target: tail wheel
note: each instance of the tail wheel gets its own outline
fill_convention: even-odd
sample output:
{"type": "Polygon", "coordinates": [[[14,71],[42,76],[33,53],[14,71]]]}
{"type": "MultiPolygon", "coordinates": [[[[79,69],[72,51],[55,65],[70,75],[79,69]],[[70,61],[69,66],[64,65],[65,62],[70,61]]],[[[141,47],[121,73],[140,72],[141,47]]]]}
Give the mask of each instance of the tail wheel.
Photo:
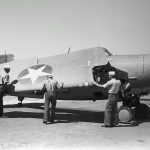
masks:
{"type": "Polygon", "coordinates": [[[120,122],[130,122],[132,120],[133,116],[132,110],[128,107],[122,106],[118,109],[118,117],[120,122]]]}
{"type": "Polygon", "coordinates": [[[18,96],[18,101],[21,101],[18,103],[19,107],[22,107],[22,102],[24,99],[24,97],[20,96],[18,96]]]}

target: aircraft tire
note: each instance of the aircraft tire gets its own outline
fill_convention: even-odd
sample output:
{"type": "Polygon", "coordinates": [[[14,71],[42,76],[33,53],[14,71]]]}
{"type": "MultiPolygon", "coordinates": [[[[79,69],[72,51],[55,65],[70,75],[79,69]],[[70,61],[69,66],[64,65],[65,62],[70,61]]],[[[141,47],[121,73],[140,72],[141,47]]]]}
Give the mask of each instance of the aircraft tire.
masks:
{"type": "Polygon", "coordinates": [[[118,110],[118,116],[119,122],[126,122],[124,123],[130,122],[133,118],[133,114],[132,110],[128,107],[124,106],[121,106],[118,110]]]}
{"type": "Polygon", "coordinates": [[[147,119],[149,117],[149,113],[150,111],[148,105],[147,105],[143,103],[142,102],[139,106],[135,107],[135,118],[138,119],[147,119]]]}

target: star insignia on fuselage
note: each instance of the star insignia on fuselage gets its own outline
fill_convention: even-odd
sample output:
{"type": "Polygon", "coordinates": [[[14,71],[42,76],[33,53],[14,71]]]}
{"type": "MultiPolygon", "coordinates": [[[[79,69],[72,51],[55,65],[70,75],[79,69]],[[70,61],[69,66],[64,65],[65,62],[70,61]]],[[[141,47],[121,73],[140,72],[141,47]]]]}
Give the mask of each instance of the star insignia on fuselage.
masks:
{"type": "Polygon", "coordinates": [[[29,79],[30,77],[32,84],[33,85],[34,85],[36,81],[38,78],[38,77],[43,76],[45,76],[51,74],[43,71],[45,69],[46,65],[43,66],[37,69],[29,68],[27,68],[28,72],[29,73],[19,79],[29,79]]]}

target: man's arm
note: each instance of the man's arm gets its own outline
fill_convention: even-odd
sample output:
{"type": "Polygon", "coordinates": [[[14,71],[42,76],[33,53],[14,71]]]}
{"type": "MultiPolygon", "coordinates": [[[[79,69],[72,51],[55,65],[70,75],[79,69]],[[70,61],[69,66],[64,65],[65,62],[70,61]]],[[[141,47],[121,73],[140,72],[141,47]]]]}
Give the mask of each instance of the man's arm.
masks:
{"type": "Polygon", "coordinates": [[[104,88],[104,85],[96,83],[96,82],[93,83],[99,87],[104,88]]]}
{"type": "Polygon", "coordinates": [[[131,84],[129,82],[126,84],[125,91],[130,90],[131,90],[131,84]]]}
{"type": "Polygon", "coordinates": [[[102,88],[106,88],[111,85],[111,82],[109,81],[104,84],[99,84],[95,82],[93,83],[96,85],[102,88]]]}
{"type": "Polygon", "coordinates": [[[57,80],[56,85],[57,85],[57,89],[62,89],[64,84],[63,82],[59,83],[58,82],[57,80]]]}
{"type": "Polygon", "coordinates": [[[42,92],[46,92],[46,82],[44,82],[46,81],[42,82],[41,90],[42,92]]]}

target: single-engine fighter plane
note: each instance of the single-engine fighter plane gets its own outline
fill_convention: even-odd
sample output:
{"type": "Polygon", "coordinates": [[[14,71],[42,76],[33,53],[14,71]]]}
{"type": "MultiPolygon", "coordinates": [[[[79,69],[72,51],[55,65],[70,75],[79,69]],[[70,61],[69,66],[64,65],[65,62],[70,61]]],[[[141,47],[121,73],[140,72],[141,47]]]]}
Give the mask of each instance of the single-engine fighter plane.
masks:
{"type": "MultiPolygon", "coordinates": [[[[107,90],[99,87],[94,84],[96,82],[100,84],[106,83],[108,80],[108,71],[115,70],[118,78],[123,79],[129,79],[133,87],[133,94],[139,95],[142,93],[150,93],[150,72],[149,68],[150,64],[149,59],[150,59],[150,55],[137,55],[115,56],[110,53],[107,49],[100,47],[95,47],[97,48],[92,48],[69,53],[39,59],[35,58],[24,60],[15,60],[8,63],[11,67],[10,76],[11,83],[7,88],[7,95],[17,96],[18,100],[22,101],[24,97],[38,98],[43,98],[43,94],[41,91],[42,86],[42,82],[45,80],[47,75],[52,73],[57,80],[64,83],[61,93],[58,93],[58,99],[65,100],[98,100],[107,99],[108,94],[107,90]]],[[[132,118],[132,114],[127,110],[126,117],[128,121],[132,118]]],[[[0,64],[0,71],[2,73],[4,64],[0,64]]]]}

